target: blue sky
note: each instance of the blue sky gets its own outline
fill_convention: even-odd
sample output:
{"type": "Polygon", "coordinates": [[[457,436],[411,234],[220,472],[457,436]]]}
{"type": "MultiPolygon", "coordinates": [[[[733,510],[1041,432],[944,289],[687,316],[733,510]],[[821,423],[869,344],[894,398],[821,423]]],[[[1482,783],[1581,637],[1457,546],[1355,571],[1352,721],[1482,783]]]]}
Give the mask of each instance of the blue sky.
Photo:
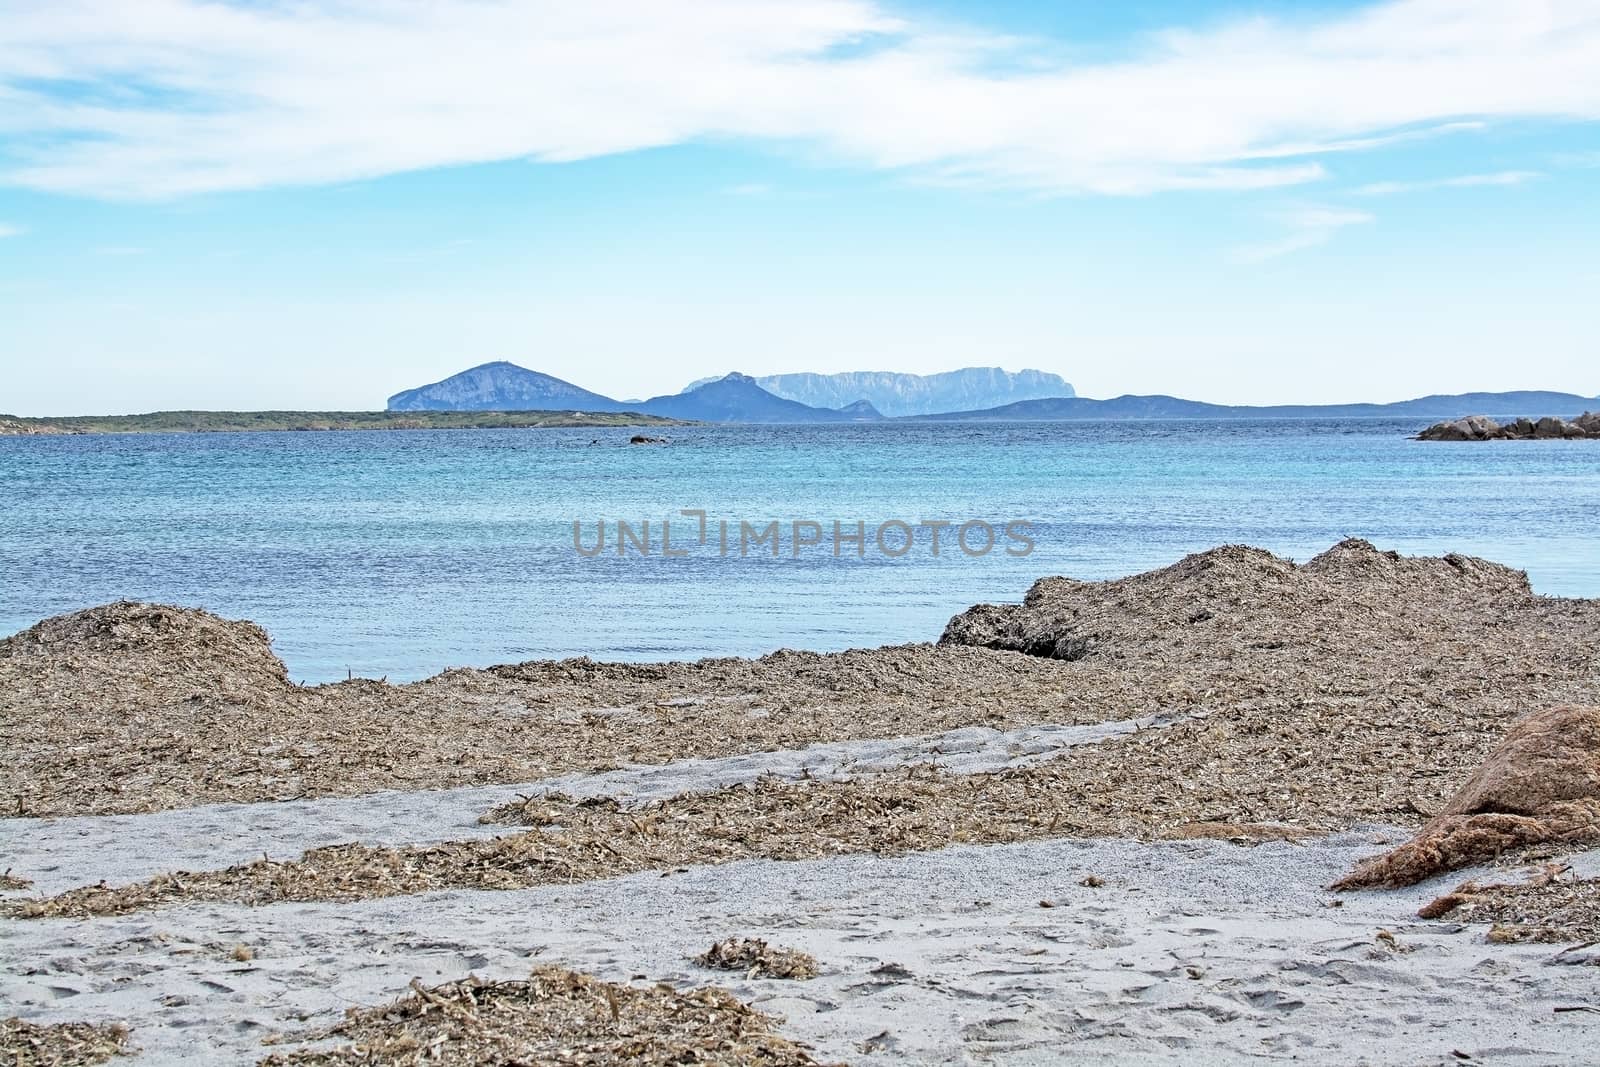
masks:
{"type": "Polygon", "coordinates": [[[617,396],[650,396],[720,371],[940,370],[976,364],[1059,371],[1088,396],[1157,391],[1222,402],[1389,400],[1431,392],[1523,388],[1600,391],[1600,0],[1404,0],[1388,3],[870,3],[857,0],[706,0],[691,7],[621,0],[434,5],[385,0],[297,4],[152,0],[126,5],[12,0],[0,39],[0,412],[58,414],[183,408],[374,408],[389,394],[489,359],[509,359],[617,396]]]}

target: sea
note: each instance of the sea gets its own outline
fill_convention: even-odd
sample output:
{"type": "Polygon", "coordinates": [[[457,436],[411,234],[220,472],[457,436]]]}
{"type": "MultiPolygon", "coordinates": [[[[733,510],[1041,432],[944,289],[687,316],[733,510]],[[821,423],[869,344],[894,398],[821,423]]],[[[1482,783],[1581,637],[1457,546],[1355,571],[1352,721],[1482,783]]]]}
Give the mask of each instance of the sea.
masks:
{"type": "Polygon", "coordinates": [[[188,605],[263,624],[294,679],[311,683],[361,677],[413,680],[450,668],[573,656],[638,661],[763,654],[781,648],[825,650],[936,640],[949,618],[976,602],[1015,602],[1042,575],[1103,579],[1156,568],[1218,544],[1249,543],[1302,562],[1350,535],[1410,554],[1471,553],[1527,570],[1537,594],[1600,597],[1600,442],[1418,443],[1416,420],[1269,420],[678,427],[648,430],[668,443],[630,444],[631,428],[417,431],[212,433],[0,437],[0,635],[52,615],[123,598],[188,605]]]}

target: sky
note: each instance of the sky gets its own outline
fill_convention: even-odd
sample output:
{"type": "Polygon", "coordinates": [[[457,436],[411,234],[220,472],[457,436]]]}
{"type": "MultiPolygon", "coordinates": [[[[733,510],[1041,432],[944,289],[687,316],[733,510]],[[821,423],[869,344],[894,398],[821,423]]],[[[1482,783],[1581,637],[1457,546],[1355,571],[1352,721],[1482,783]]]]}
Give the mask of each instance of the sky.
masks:
{"type": "Polygon", "coordinates": [[[59,416],[173,409],[376,409],[389,394],[502,358],[623,399],[671,392],[710,374],[868,369],[931,372],[978,364],[1055,371],[1088,397],[1155,392],[1225,403],[1388,401],[1437,392],[1537,388],[1600,395],[1600,0],[1392,0],[1388,2],[705,0],[673,5],[651,0],[0,0],[0,413],[59,416]]]}

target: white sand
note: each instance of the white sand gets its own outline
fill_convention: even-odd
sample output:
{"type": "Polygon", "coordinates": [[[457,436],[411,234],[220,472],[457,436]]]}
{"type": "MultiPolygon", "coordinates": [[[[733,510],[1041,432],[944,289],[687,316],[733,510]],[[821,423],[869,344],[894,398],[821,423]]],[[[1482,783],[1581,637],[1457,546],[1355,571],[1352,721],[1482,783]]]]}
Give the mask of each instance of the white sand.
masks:
{"type": "MultiPolygon", "coordinates": [[[[1474,872],[1460,872],[1406,891],[1347,895],[1339,908],[1323,886],[1403,832],[1381,828],[1301,843],[1063,841],[947,850],[892,859],[864,856],[800,863],[755,862],[512,892],[442,892],[352,904],[198,905],[95,920],[9,920],[0,925],[0,1012],[40,1021],[121,1021],[133,1026],[139,1064],[254,1061],[263,1035],[333,1022],[344,1008],[400,996],[413,976],[430,983],[463,976],[523,977],[534,960],[560,963],[610,979],[724,984],[759,1007],[786,1017],[785,1033],[813,1044],[824,1059],[887,1063],[1232,1062],[1248,1056],[1310,1062],[1457,1063],[1453,1050],[1493,1063],[1600,1063],[1600,1013],[1555,1013],[1554,1007],[1600,1003],[1600,970],[1557,962],[1560,946],[1488,946],[1480,929],[1414,919],[1415,908],[1474,872]],[[717,938],[754,935],[814,953],[825,972],[810,983],[782,982],[700,970],[687,961],[717,938]],[[231,958],[239,942],[256,952],[249,964],[231,958]],[[1398,949],[1376,939],[1380,928],[1396,934],[1398,949]],[[1079,884],[1091,872],[1107,881],[1097,889],[1079,884]]],[[[0,821],[4,860],[48,892],[105,878],[118,883],[173,868],[211,867],[342,840],[408,843],[506,832],[475,822],[482,811],[519,793],[549,790],[643,800],[754,779],[765,773],[824,778],[875,773],[930,759],[963,773],[1042,759],[1062,748],[1164,721],[999,732],[982,730],[644,767],[522,785],[201,808],[136,816],[0,821]]],[[[1578,859],[1580,872],[1600,871],[1598,852],[1578,859]]]]}
{"type": "Polygon", "coordinates": [[[477,822],[489,809],[524,796],[560,791],[576,797],[609,796],[637,803],[754,781],[765,775],[828,780],[887,772],[930,762],[957,774],[988,772],[1050,758],[1065,749],[1140,730],[1166,726],[1192,716],[1176,714],[1085,725],[1037,725],[1004,732],[977,726],[934,735],[820,744],[801,749],[751,753],[716,759],[693,759],[658,765],[634,765],[599,774],[571,774],[530,783],[424,791],[386,791],[356,796],[270,803],[209,805],[146,815],[0,819],[0,866],[32,880],[36,892],[53,893],[103,880],[118,884],[177,870],[217,869],[260,858],[291,859],[312,847],[349,842],[383,845],[419,844],[505,834],[512,828],[477,822]]]}
{"type": "Polygon", "coordinates": [[[1553,1012],[1556,1006],[1600,1003],[1600,971],[1553,963],[1557,946],[1488,946],[1480,929],[1413,920],[1415,907],[1468,872],[1403,892],[1352,894],[1336,909],[1322,886],[1376,846],[1374,830],[1297,844],[1271,843],[1248,849],[1210,840],[1147,845],[1110,839],[956,849],[892,859],[853,857],[802,863],[757,862],[514,892],[449,892],[344,905],[194,906],[116,918],[7,923],[0,1003],[31,1020],[126,1020],[143,1052],[133,1063],[249,1062],[266,1033],[331,1021],[345,1007],[399,996],[414,975],[429,983],[464,975],[521,977],[534,960],[557,962],[615,980],[719,981],[758,1006],[787,1017],[784,1033],[813,1044],[823,1057],[866,1063],[1234,1062],[1247,1056],[1307,1062],[1451,1063],[1453,1049],[1490,1063],[1575,1063],[1600,1061],[1600,1014],[1553,1012]],[[816,954],[825,972],[809,983],[757,980],[697,969],[686,958],[729,935],[760,936],[816,954]],[[256,950],[254,962],[234,963],[229,949],[241,941],[256,950]],[[1374,939],[1385,928],[1396,934],[1398,950],[1374,939]],[[1090,872],[1107,880],[1099,889],[1078,884],[1090,872]]]}

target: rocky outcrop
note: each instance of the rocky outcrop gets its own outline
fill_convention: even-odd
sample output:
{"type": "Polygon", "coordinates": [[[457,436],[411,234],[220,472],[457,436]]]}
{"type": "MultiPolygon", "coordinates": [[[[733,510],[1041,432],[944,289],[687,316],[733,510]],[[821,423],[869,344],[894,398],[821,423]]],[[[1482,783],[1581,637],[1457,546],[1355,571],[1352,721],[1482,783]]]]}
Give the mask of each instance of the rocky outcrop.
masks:
{"type": "Polygon", "coordinates": [[[1546,440],[1600,439],[1600,412],[1587,412],[1571,421],[1549,416],[1538,419],[1522,418],[1503,425],[1486,416],[1480,415],[1434,424],[1417,435],[1416,440],[1431,441],[1546,440]]]}
{"type": "Polygon", "coordinates": [[[1333,888],[1404,887],[1449,870],[1492,859],[1510,848],[1553,842],[1589,845],[1600,843],[1600,708],[1564,706],[1533,713],[1518,721],[1445,806],[1412,840],[1385,854],[1364,861],[1333,888]]]}

